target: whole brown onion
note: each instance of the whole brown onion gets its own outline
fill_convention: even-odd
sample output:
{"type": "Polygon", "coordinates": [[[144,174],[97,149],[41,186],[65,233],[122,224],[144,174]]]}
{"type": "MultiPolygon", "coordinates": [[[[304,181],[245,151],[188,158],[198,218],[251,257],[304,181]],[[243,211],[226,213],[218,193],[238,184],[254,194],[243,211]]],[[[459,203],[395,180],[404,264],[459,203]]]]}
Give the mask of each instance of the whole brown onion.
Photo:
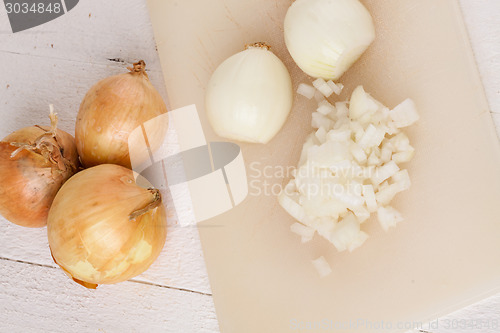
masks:
{"type": "Polygon", "coordinates": [[[8,220],[21,226],[30,227],[42,227],[46,225],[49,209],[57,192],[67,179],[77,172],[79,164],[77,151],[73,137],[69,134],[57,128],[57,116],[51,111],[51,127],[35,126],[27,127],[14,132],[3,139],[0,143],[0,213],[8,220]]]}
{"type": "MultiPolygon", "coordinates": [[[[78,152],[83,165],[87,168],[101,164],[117,164],[131,169],[130,155],[134,154],[134,157],[145,155],[140,151],[143,147],[133,139],[129,142],[130,133],[150,120],[167,112],[166,106],[161,96],[151,83],[145,71],[145,63],[141,60],[129,68],[130,72],[105,78],[97,83],[88,91],[81,104],[77,119],[75,136],[78,152]],[[140,152],[133,152],[136,148],[140,152]]],[[[149,127],[147,135],[149,148],[154,151],[160,146],[166,131],[167,124],[158,122],[149,127]]]]}
{"type": "Polygon", "coordinates": [[[85,169],[66,182],[57,195],[50,210],[48,221],[48,236],[50,248],[55,262],[77,282],[88,288],[95,288],[99,284],[112,284],[127,280],[145,271],[155,260],[163,248],[166,237],[166,213],[158,189],[140,187],[136,182],[133,171],[122,166],[107,164],[85,169]]]}

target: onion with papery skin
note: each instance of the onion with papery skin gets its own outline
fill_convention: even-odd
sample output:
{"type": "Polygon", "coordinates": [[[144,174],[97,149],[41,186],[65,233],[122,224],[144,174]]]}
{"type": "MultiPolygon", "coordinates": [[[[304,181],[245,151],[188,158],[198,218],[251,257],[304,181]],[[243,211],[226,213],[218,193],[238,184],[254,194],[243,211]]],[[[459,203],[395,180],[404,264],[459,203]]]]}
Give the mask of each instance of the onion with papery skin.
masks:
{"type": "Polygon", "coordinates": [[[297,0],[290,7],[287,12],[284,23],[284,35],[287,48],[297,65],[307,74],[313,77],[329,80],[336,80],[354,64],[373,41],[375,37],[375,30],[373,21],[368,11],[359,0],[297,0]]]}
{"type": "Polygon", "coordinates": [[[159,190],[137,186],[133,171],[120,166],[107,164],[84,170],[73,177],[60,189],[51,207],[48,219],[48,238],[51,251],[55,262],[77,282],[88,288],[95,288],[99,284],[110,284],[125,281],[145,271],[155,260],[163,248],[166,237],[166,214],[159,190]]]}
{"type": "MultiPolygon", "coordinates": [[[[134,154],[134,149],[143,150],[141,142],[129,142],[129,136],[133,130],[141,126],[148,121],[167,112],[166,106],[161,96],[151,83],[145,71],[145,63],[141,60],[129,68],[130,72],[109,77],[100,81],[91,88],[82,101],[77,118],[75,135],[78,152],[83,165],[88,168],[100,164],[116,164],[131,168],[130,156],[139,156],[144,154],[134,154]]],[[[165,122],[150,123],[147,133],[148,137],[149,148],[154,151],[161,145],[167,128],[165,122]]]]}
{"type": "Polygon", "coordinates": [[[66,180],[78,171],[79,164],[77,152],[73,136],[57,128],[57,118],[51,108],[51,127],[34,126],[21,129],[9,135],[0,142],[0,213],[8,220],[18,225],[28,227],[42,227],[46,225],[48,213],[53,200],[57,192],[66,180]]]}

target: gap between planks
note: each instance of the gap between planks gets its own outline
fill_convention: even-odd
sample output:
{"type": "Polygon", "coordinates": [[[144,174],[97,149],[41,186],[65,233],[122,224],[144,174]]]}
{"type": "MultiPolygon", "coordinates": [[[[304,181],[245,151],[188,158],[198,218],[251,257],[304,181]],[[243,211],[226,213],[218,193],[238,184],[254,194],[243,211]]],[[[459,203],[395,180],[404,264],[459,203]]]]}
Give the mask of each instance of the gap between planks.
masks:
{"type": "MultiPolygon", "coordinates": [[[[64,58],[45,55],[41,55],[25,53],[6,50],[0,50],[0,54],[4,53],[7,54],[17,55],[24,56],[33,57],[45,59],[57,60],[76,63],[93,65],[98,66],[105,66],[114,65],[118,67],[122,67],[126,65],[131,65],[138,60],[132,61],[128,61],[119,57],[115,58],[105,58],[105,62],[95,62],[80,60],[64,58]]],[[[162,70],[146,68],[146,72],[162,73],[162,70]]]]}
{"type": "MultiPolygon", "coordinates": [[[[213,295],[212,293],[208,293],[192,290],[164,285],[159,284],[155,283],[131,279],[127,281],[129,282],[156,287],[179,291],[212,297],[213,295]]],[[[55,269],[60,269],[59,267],[50,265],[42,264],[21,260],[12,259],[3,257],[0,257],[0,261],[5,261],[17,263],[27,265],[31,265],[44,268],[55,269]]]]}

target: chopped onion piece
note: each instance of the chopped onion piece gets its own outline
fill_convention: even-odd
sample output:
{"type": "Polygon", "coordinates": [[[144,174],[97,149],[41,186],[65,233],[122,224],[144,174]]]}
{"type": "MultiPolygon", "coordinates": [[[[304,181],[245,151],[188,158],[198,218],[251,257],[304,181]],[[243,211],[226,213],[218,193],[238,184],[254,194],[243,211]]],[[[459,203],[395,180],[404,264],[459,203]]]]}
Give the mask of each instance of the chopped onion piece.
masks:
{"type": "Polygon", "coordinates": [[[301,223],[293,223],[290,228],[292,232],[306,239],[312,239],[314,235],[315,231],[314,229],[301,223]]]}
{"type": "Polygon", "coordinates": [[[384,163],[388,163],[392,158],[392,153],[393,153],[391,149],[387,147],[383,147],[381,151],[380,158],[380,160],[384,163]]]}
{"type": "Polygon", "coordinates": [[[363,137],[365,135],[365,131],[363,127],[359,122],[355,121],[351,121],[350,126],[351,129],[354,134],[355,141],[359,143],[359,142],[363,137]]]}
{"type": "Polygon", "coordinates": [[[317,112],[313,112],[312,115],[312,126],[313,128],[317,128],[324,127],[325,129],[330,128],[331,128],[333,121],[322,114],[317,112]]]}
{"type": "Polygon", "coordinates": [[[333,166],[338,167],[338,162],[348,162],[350,157],[349,148],[340,143],[334,142],[327,142],[319,146],[314,146],[309,149],[308,154],[308,158],[312,165],[321,168],[330,168],[333,164],[333,166]]]}
{"type": "Polygon", "coordinates": [[[351,97],[349,111],[350,117],[355,120],[360,118],[366,114],[371,115],[377,111],[378,105],[374,101],[364,90],[362,86],[358,86],[353,92],[351,97]]]}
{"type": "Polygon", "coordinates": [[[347,118],[338,118],[334,125],[333,129],[337,130],[341,130],[348,129],[350,128],[349,121],[349,119],[347,118]]]}
{"type": "Polygon", "coordinates": [[[337,142],[345,142],[349,140],[350,140],[351,134],[351,130],[330,130],[327,134],[327,140],[337,142]]]}
{"type": "Polygon", "coordinates": [[[381,183],[385,180],[391,177],[399,171],[400,169],[394,161],[390,161],[390,162],[385,164],[377,169],[375,173],[371,178],[373,182],[373,183],[377,185],[381,183]]]}
{"type": "Polygon", "coordinates": [[[341,252],[347,250],[350,245],[355,242],[358,237],[360,230],[360,224],[357,219],[352,213],[348,213],[335,227],[331,233],[330,240],[340,253],[341,252]]]}
{"type": "Polygon", "coordinates": [[[321,143],[325,143],[326,139],[327,133],[324,127],[320,127],[316,132],[315,134],[317,138],[320,142],[321,143]]]}
{"type": "Polygon", "coordinates": [[[370,124],[359,141],[359,145],[364,149],[375,147],[378,147],[381,143],[384,138],[385,134],[385,131],[370,124]]]}
{"type": "Polygon", "coordinates": [[[379,191],[380,191],[388,187],[389,185],[389,183],[387,179],[386,181],[385,181],[380,184],[379,185],[377,189],[379,191]]]}
{"type": "Polygon", "coordinates": [[[339,118],[343,118],[343,117],[347,118],[349,113],[349,109],[347,106],[347,102],[336,102],[335,104],[336,112],[337,110],[336,116],[339,118]]]}
{"type": "Polygon", "coordinates": [[[414,149],[413,149],[403,152],[396,153],[392,155],[392,161],[399,164],[401,163],[410,162],[413,157],[415,152],[414,149]]]}
{"type": "Polygon", "coordinates": [[[333,196],[349,207],[357,207],[363,205],[364,201],[363,197],[357,195],[352,193],[350,193],[344,189],[344,190],[340,191],[340,193],[333,193],[333,196]]]}
{"type": "Polygon", "coordinates": [[[330,97],[334,91],[329,84],[326,83],[324,79],[320,78],[319,78],[314,81],[313,82],[313,86],[326,97],[330,97]]]}
{"type": "Polygon", "coordinates": [[[303,207],[293,200],[283,192],[279,195],[279,202],[280,204],[287,212],[289,214],[298,221],[302,222],[306,220],[306,216],[303,207]]]}
{"type": "Polygon", "coordinates": [[[289,193],[296,192],[297,189],[296,184],[294,179],[292,179],[285,187],[284,191],[285,193],[289,193]]]}
{"type": "Polygon", "coordinates": [[[369,219],[370,215],[370,212],[363,206],[357,206],[357,207],[352,209],[352,211],[357,218],[360,224],[361,224],[369,219]]]}
{"type": "Polygon", "coordinates": [[[370,151],[374,153],[376,157],[377,155],[378,159],[379,157],[380,159],[381,151],[379,147],[372,147],[370,151]]]}
{"type": "Polygon", "coordinates": [[[409,189],[411,185],[411,182],[409,174],[407,170],[406,169],[400,171],[391,177],[391,178],[394,183],[398,188],[398,192],[404,191],[409,189]]]}
{"type": "Polygon", "coordinates": [[[365,152],[359,145],[355,143],[351,143],[350,148],[351,153],[358,163],[363,163],[367,161],[367,157],[365,152]]]}
{"type": "Polygon", "coordinates": [[[335,110],[334,106],[329,103],[329,102],[325,100],[319,104],[319,106],[316,111],[326,116],[335,112],[335,110]]]}
{"type": "Polygon", "coordinates": [[[357,248],[363,245],[364,243],[368,238],[369,237],[368,234],[362,231],[360,231],[357,236],[355,240],[350,244],[348,248],[349,252],[351,252],[357,248]]]}
{"type": "Polygon", "coordinates": [[[379,206],[383,206],[388,205],[399,191],[399,185],[394,184],[386,186],[382,189],[379,190],[376,194],[376,199],[379,206]]]}
{"type": "Polygon", "coordinates": [[[370,166],[378,166],[382,164],[381,160],[380,159],[375,152],[372,152],[368,158],[368,161],[367,161],[370,166]]]}
{"type": "Polygon", "coordinates": [[[390,116],[394,123],[397,128],[407,127],[413,124],[419,120],[419,116],[416,110],[416,107],[414,103],[411,99],[407,99],[390,111],[390,116]]]}
{"type": "Polygon", "coordinates": [[[311,261],[314,267],[317,271],[320,277],[322,278],[327,276],[331,274],[332,270],[330,266],[326,260],[323,256],[311,261]]]}
{"type": "Polygon", "coordinates": [[[404,220],[401,214],[391,206],[388,206],[384,207],[379,207],[377,212],[378,218],[378,220],[384,230],[386,231],[391,227],[395,227],[397,223],[398,223],[404,220]]]}
{"type": "MultiPolygon", "coordinates": [[[[314,140],[314,133],[309,136],[308,137],[305,142],[302,149],[301,156],[299,162],[299,167],[306,163],[307,159],[307,156],[309,149],[315,145],[314,140]]],[[[291,175],[294,176],[295,178],[295,175],[291,175]]],[[[297,169],[293,170],[296,171],[296,170],[297,169]]]]}
{"type": "Polygon", "coordinates": [[[404,133],[400,133],[395,136],[389,140],[393,145],[395,148],[397,152],[402,152],[407,151],[411,148],[409,139],[404,133]]]}
{"type": "Polygon", "coordinates": [[[331,164],[330,167],[329,167],[332,172],[337,173],[335,172],[340,172],[342,173],[348,171],[352,166],[352,165],[351,161],[347,160],[343,160],[331,164]]]}
{"type": "Polygon", "coordinates": [[[312,240],[314,238],[312,237],[308,237],[302,236],[301,239],[301,243],[306,243],[312,240]]]}
{"type": "Polygon", "coordinates": [[[308,99],[310,99],[314,97],[316,90],[314,87],[307,84],[302,83],[298,85],[297,93],[307,98],[308,99]]]}
{"type": "Polygon", "coordinates": [[[314,97],[315,101],[319,104],[325,101],[326,101],[325,97],[320,91],[316,90],[314,97]]]}
{"type": "Polygon", "coordinates": [[[363,195],[365,199],[367,210],[371,213],[377,211],[378,207],[375,194],[374,189],[372,185],[363,185],[363,195]]]}
{"type": "Polygon", "coordinates": [[[328,81],[327,82],[328,86],[332,89],[333,93],[337,94],[335,95],[340,95],[344,87],[344,85],[340,83],[336,84],[331,80],[330,80],[328,81]]]}
{"type": "MultiPolygon", "coordinates": [[[[351,193],[354,195],[361,197],[362,195],[362,184],[361,184],[355,180],[350,180],[350,182],[348,184],[349,193],[351,193]]],[[[355,169],[354,163],[353,164],[353,168],[351,169],[355,169]]],[[[362,201],[364,202],[364,198],[362,201]]]]}
{"type": "Polygon", "coordinates": [[[399,133],[400,133],[400,129],[395,126],[394,122],[391,122],[387,124],[387,133],[390,135],[395,135],[399,133]]]}
{"type": "Polygon", "coordinates": [[[333,230],[333,229],[337,222],[337,220],[329,217],[323,217],[318,219],[317,218],[315,225],[317,231],[319,235],[327,239],[329,239],[330,236],[333,230]]]}
{"type": "MultiPolygon", "coordinates": [[[[377,132],[377,128],[372,124],[370,124],[364,132],[362,136],[361,136],[359,140],[357,139],[359,145],[364,149],[374,146],[376,146],[371,142],[373,141],[375,137],[377,132]]],[[[360,123],[355,123],[358,124],[360,123]]]]}
{"type": "Polygon", "coordinates": [[[394,152],[396,149],[391,141],[386,138],[384,138],[381,148],[384,149],[384,148],[391,151],[392,152],[394,152]]]}

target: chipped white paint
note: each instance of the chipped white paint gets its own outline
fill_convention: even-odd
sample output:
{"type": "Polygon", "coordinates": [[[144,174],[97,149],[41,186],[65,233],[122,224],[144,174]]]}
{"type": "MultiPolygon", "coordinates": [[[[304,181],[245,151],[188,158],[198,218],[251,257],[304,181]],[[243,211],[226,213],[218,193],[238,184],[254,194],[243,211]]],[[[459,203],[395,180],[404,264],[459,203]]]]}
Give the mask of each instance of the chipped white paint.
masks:
{"type": "MultiPolygon", "coordinates": [[[[165,248],[159,258],[148,271],[131,281],[111,286],[101,286],[95,291],[89,291],[71,281],[53,262],[47,244],[46,229],[26,229],[10,224],[0,218],[0,331],[60,332],[75,331],[138,332],[218,332],[218,326],[196,227],[180,227],[171,221],[165,248]]],[[[15,34],[10,33],[5,11],[0,7],[0,61],[2,68],[0,79],[0,138],[18,128],[35,124],[48,124],[48,105],[52,103],[60,115],[60,128],[74,134],[74,124],[79,105],[86,91],[98,80],[107,76],[124,72],[128,64],[139,59],[145,59],[151,81],[167,99],[145,1],[112,1],[84,0],[64,16],[38,27],[15,34]]],[[[496,0],[461,0],[477,60],[498,131],[500,127],[500,23],[494,13],[500,12],[500,2],[496,0]]],[[[500,321],[500,294],[441,319],[439,328],[429,330],[435,333],[457,332],[446,328],[447,320],[462,319],[469,320],[500,321]]],[[[499,332],[495,327],[466,331],[490,333],[499,332]]]]}

